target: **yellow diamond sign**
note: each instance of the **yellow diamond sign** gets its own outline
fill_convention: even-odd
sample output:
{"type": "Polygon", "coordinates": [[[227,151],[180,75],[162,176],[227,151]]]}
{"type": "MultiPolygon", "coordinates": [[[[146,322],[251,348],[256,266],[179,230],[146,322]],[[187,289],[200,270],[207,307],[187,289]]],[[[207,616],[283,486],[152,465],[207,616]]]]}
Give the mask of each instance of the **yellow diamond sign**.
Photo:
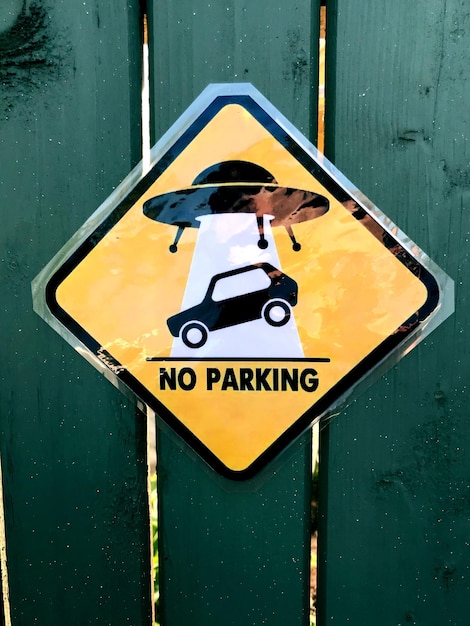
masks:
{"type": "Polygon", "coordinates": [[[250,85],[215,85],[208,88],[155,147],[146,173],[139,165],[40,276],[34,285],[36,310],[52,323],[99,368],[130,390],[187,440],[210,464],[228,477],[245,477],[252,474],[320,416],[331,410],[387,359],[396,359],[410,347],[442,307],[442,293],[452,283],[408,240],[372,206],[250,85]]]}

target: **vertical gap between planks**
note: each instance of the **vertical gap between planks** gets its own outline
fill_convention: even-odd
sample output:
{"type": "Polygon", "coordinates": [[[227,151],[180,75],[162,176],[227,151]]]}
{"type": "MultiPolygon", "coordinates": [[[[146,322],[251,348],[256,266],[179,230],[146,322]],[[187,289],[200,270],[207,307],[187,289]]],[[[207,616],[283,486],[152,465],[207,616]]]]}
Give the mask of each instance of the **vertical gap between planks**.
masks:
{"type": "MultiPolygon", "coordinates": [[[[151,611],[152,625],[158,624],[157,606],[158,596],[156,585],[158,566],[158,553],[154,549],[155,534],[158,533],[156,471],[156,415],[148,406],[146,412],[147,434],[147,499],[149,514],[149,525],[150,551],[151,611]]],[[[145,173],[150,166],[150,96],[149,71],[148,24],[147,14],[145,9],[142,16],[143,39],[142,46],[142,76],[141,107],[142,143],[142,168],[145,173]]]]}
{"type": "MultiPolygon", "coordinates": [[[[311,626],[317,625],[317,600],[318,578],[318,511],[319,507],[318,496],[319,444],[320,432],[320,425],[318,421],[313,427],[312,440],[313,448],[312,453],[312,521],[311,552],[310,607],[310,616],[311,626]]],[[[318,98],[317,109],[318,113],[317,128],[317,147],[320,152],[324,152],[325,141],[324,126],[325,104],[325,64],[326,42],[326,0],[322,0],[320,8],[320,22],[318,48],[318,98]]]]}
{"type": "Polygon", "coordinates": [[[319,44],[319,53],[318,57],[319,61],[318,82],[318,125],[317,146],[319,151],[323,153],[324,151],[324,124],[325,102],[325,60],[326,38],[326,5],[323,3],[320,8],[320,21],[319,44]]]}
{"type": "Polygon", "coordinates": [[[335,100],[335,91],[336,77],[334,60],[336,55],[337,39],[336,35],[337,25],[337,0],[324,0],[325,7],[321,7],[325,9],[324,36],[325,40],[324,57],[324,100],[323,151],[328,160],[334,163],[334,153],[335,115],[334,110],[336,105],[335,100]],[[328,106],[325,105],[328,100],[328,106]]]}
{"type": "Polygon", "coordinates": [[[142,109],[141,113],[142,119],[142,160],[143,170],[146,171],[150,163],[150,106],[149,100],[150,96],[149,85],[149,60],[148,37],[148,27],[147,14],[143,13],[143,37],[142,60],[142,109]]]}
{"type": "Polygon", "coordinates": [[[149,515],[150,554],[151,582],[151,601],[152,605],[151,610],[152,620],[152,624],[157,624],[157,611],[158,593],[156,588],[156,584],[158,567],[158,551],[154,550],[155,535],[158,531],[157,506],[156,465],[156,427],[156,413],[147,406],[146,414],[147,426],[147,484],[149,515]]]}
{"type": "Polygon", "coordinates": [[[3,482],[1,461],[0,457],[0,562],[1,584],[1,597],[3,601],[3,607],[0,607],[0,610],[3,610],[3,615],[5,626],[11,626],[11,621],[9,599],[9,592],[7,564],[6,537],[3,498],[3,482]]]}

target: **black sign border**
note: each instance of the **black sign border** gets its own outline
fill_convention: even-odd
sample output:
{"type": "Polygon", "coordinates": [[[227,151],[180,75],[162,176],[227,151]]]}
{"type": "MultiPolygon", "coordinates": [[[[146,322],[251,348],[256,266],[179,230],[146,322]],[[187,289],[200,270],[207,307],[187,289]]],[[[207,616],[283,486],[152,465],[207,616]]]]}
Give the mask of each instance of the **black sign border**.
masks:
{"type": "Polygon", "coordinates": [[[305,149],[288,131],[281,127],[265,109],[248,94],[217,95],[149,171],[129,192],[50,277],[45,288],[46,303],[52,315],[63,325],[102,362],[108,365],[116,378],[171,427],[200,456],[216,471],[224,477],[236,480],[244,480],[253,477],[299,436],[309,428],[314,421],[334,406],[368,374],[402,345],[408,345],[410,334],[414,337],[422,324],[439,305],[440,295],[437,280],[425,266],[405,249],[400,242],[387,232],[392,243],[401,248],[401,253],[397,257],[405,266],[415,265],[419,279],[427,289],[427,299],[417,314],[404,322],[400,328],[380,344],[304,413],[248,467],[242,470],[231,470],[194,435],[191,431],[129,372],[109,354],[105,353],[101,345],[58,304],[56,297],[57,288],[126,213],[215,116],[227,105],[236,104],[243,107],[304,167],[341,203],[351,199],[377,223],[377,219],[364,204],[342,185],[318,162],[305,149]]]}

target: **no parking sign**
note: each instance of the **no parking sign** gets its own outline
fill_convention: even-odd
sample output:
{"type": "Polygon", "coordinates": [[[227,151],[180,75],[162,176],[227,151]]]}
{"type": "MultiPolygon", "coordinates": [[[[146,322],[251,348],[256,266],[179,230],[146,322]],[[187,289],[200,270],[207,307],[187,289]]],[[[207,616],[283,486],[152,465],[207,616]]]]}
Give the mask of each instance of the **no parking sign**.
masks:
{"type": "Polygon", "coordinates": [[[215,469],[232,478],[248,477],[322,415],[332,410],[386,359],[397,359],[430,327],[450,314],[452,281],[376,209],[365,200],[252,85],[215,85],[209,86],[154,148],[148,173],[137,167],[37,279],[34,286],[36,310],[114,381],[122,383],[180,433],[215,469]]]}

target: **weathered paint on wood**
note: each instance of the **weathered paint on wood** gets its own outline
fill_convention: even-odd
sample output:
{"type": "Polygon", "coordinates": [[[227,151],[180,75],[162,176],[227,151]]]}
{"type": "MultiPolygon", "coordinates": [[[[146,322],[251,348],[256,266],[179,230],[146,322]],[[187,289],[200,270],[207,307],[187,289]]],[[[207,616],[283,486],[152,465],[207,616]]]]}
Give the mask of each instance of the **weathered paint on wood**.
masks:
{"type": "Polygon", "coordinates": [[[108,624],[150,624],[150,584],[148,572],[148,514],[146,500],[145,419],[106,381],[32,312],[31,280],[140,159],[141,18],[138,0],[94,1],[75,3],[29,0],[18,4],[18,13],[0,33],[0,67],[1,241],[0,270],[2,289],[0,379],[1,383],[0,442],[3,469],[11,609],[13,626],[108,624]]]}
{"type": "MultiPolygon", "coordinates": [[[[165,626],[193,623],[208,626],[251,624],[289,625],[309,623],[311,434],[306,434],[259,478],[240,484],[218,478],[165,428],[160,426],[157,435],[160,527],[162,619],[165,626]]],[[[251,82],[307,135],[316,133],[319,11],[319,3],[307,1],[197,3],[175,0],[164,3],[152,2],[149,11],[151,90],[153,97],[153,137],[159,137],[191,103],[207,84],[218,82],[251,82]]]]}
{"type": "Polygon", "coordinates": [[[374,626],[464,624],[468,621],[470,559],[468,546],[470,429],[468,423],[469,388],[468,287],[464,282],[469,256],[470,163],[468,97],[470,90],[470,8],[464,0],[419,0],[415,2],[375,0],[328,0],[326,153],[345,174],[457,281],[456,313],[393,370],[323,430],[321,443],[322,519],[319,542],[320,557],[319,624],[357,624],[374,626]]]}

